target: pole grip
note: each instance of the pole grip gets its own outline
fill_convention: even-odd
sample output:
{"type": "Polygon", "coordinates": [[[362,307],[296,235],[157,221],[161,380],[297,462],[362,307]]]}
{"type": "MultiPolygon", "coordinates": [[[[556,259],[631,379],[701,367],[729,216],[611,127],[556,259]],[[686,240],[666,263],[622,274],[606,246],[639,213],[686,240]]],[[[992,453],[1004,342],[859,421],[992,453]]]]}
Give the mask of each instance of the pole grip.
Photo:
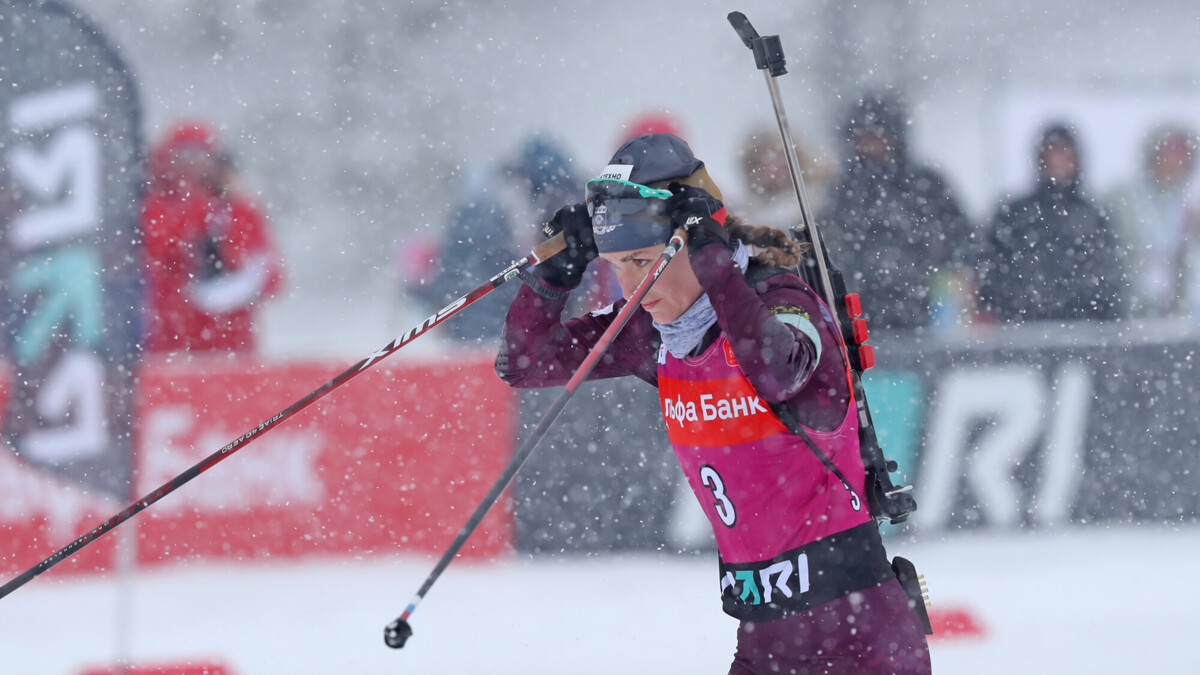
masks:
{"type": "Polygon", "coordinates": [[[747,48],[753,49],[753,40],[759,38],[759,34],[742,12],[735,11],[728,14],[727,18],[747,48]]]}
{"type": "Polygon", "coordinates": [[[786,62],[779,35],[760,36],[743,13],[734,11],[726,17],[746,47],[750,49],[754,56],[757,68],[761,70],[769,70],[771,76],[776,77],[786,74],[786,62]]]}
{"type": "Polygon", "coordinates": [[[546,240],[532,251],[531,257],[534,264],[540,263],[561,252],[567,248],[564,234],[561,232],[546,240]]]}
{"type": "Polygon", "coordinates": [[[676,251],[679,251],[686,247],[688,240],[688,234],[686,228],[681,226],[681,227],[676,228],[668,242],[669,245],[674,245],[676,251]]]}

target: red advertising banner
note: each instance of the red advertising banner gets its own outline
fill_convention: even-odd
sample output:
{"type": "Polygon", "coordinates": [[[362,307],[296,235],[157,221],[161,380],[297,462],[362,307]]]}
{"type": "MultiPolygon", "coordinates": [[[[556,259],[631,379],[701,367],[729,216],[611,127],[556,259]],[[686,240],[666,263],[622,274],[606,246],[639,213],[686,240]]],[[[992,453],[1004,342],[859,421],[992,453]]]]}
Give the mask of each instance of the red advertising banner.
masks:
{"type": "MultiPolygon", "coordinates": [[[[377,366],[217,464],[124,525],[137,528],[138,566],[170,565],[198,559],[210,561],[290,558],[314,555],[441,554],[510,459],[513,451],[515,397],[493,372],[491,355],[471,354],[430,363],[401,361],[377,366]]],[[[146,362],[138,375],[134,495],[145,495],[337,375],[346,366],[315,362],[258,365],[221,357],[146,362]]],[[[88,494],[5,453],[0,453],[0,537],[0,570],[10,575],[32,566],[127,504],[88,494]]],[[[468,557],[494,557],[510,548],[512,515],[506,498],[486,519],[461,553],[468,557]]],[[[72,569],[107,569],[112,557],[112,535],[84,548],[72,569]]]]}

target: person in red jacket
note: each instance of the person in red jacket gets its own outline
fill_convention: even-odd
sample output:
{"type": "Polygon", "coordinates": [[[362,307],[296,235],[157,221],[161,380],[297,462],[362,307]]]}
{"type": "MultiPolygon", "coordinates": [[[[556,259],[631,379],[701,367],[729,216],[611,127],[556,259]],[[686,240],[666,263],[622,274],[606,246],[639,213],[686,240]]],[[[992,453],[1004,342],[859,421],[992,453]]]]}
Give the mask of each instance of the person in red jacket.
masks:
{"type": "Polygon", "coordinates": [[[143,209],[142,224],[149,296],[148,331],[145,347],[151,353],[191,351],[253,352],[255,348],[254,331],[255,316],[260,303],[278,290],[281,283],[282,264],[264,216],[258,206],[235,187],[232,157],[220,145],[215,129],[201,121],[186,120],[172,126],[151,153],[148,169],[150,183],[143,209]]]}

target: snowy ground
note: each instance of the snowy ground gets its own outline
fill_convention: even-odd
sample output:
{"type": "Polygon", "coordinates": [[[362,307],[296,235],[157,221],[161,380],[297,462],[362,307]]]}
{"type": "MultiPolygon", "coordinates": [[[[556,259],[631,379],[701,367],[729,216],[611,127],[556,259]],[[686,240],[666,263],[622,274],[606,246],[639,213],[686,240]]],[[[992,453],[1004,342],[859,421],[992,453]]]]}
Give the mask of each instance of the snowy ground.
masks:
{"type": "MultiPolygon", "coordinates": [[[[122,602],[117,580],[73,581],[39,578],[0,602],[0,673],[74,675],[115,658],[123,641],[137,664],[196,661],[218,662],[239,675],[274,673],[725,673],[733,646],[734,622],[719,613],[712,560],[648,555],[557,559],[451,566],[411,618],[415,634],[405,649],[396,652],[382,645],[382,627],[397,615],[431,569],[432,561],[409,558],[280,566],[188,566],[142,574],[125,588],[129,602],[122,602]],[[122,614],[133,617],[127,633],[115,625],[122,614]]],[[[936,673],[1066,673],[1195,672],[1196,648],[1191,636],[1200,613],[1200,587],[1193,577],[1200,551],[1200,529],[1129,527],[983,537],[968,534],[942,541],[893,544],[890,551],[912,557],[930,582],[934,608],[970,610],[983,626],[982,638],[943,638],[932,643],[936,673]]]]}

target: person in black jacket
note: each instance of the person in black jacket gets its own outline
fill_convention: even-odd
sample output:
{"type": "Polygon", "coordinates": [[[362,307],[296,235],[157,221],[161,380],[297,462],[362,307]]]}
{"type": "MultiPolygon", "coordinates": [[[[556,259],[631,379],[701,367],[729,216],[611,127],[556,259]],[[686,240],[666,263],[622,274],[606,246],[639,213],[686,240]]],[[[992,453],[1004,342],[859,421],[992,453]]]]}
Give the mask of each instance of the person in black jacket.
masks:
{"type": "Polygon", "coordinates": [[[846,161],[845,167],[829,197],[829,206],[817,221],[827,229],[831,260],[846,273],[848,288],[862,294],[865,313],[872,328],[914,329],[928,326],[931,320],[929,290],[934,277],[948,273],[967,255],[972,228],[947,184],[939,173],[910,159],[907,143],[906,115],[903,103],[893,91],[868,94],[853,106],[842,129],[846,161]]]}
{"type": "Polygon", "coordinates": [[[1066,124],[1054,123],[1045,128],[1037,145],[1038,181],[1032,194],[1002,201],[985,234],[985,250],[979,265],[980,298],[983,309],[1002,322],[1042,320],[1112,320],[1121,315],[1123,276],[1120,249],[1106,215],[1084,194],[1081,184],[1081,158],[1076,136],[1066,124]]]}
{"type": "MultiPolygon", "coordinates": [[[[440,255],[429,283],[408,290],[433,311],[443,306],[490,278],[527,252],[522,246],[532,240],[561,204],[576,197],[577,183],[566,149],[548,136],[538,133],[525,138],[510,159],[467,166],[460,187],[460,198],[452,210],[441,238],[440,255]]],[[[498,288],[473,306],[469,317],[447,324],[448,335],[461,344],[476,345],[498,340],[508,306],[517,295],[514,284],[498,288]]]]}

